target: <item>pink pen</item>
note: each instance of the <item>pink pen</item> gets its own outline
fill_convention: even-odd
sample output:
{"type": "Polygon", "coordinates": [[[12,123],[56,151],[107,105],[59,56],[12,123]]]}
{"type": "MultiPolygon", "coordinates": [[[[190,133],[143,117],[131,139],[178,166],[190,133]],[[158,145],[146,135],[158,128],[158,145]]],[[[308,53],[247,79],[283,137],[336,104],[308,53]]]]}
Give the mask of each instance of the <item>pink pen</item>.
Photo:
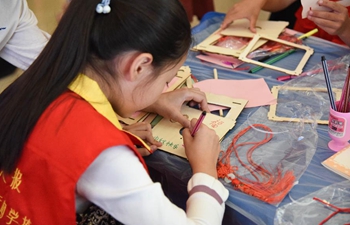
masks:
{"type": "MultiPolygon", "coordinates": [[[[323,72],[322,67],[321,69],[317,69],[304,72],[300,74],[300,76],[309,75],[317,74],[318,73],[323,72]]],[[[330,72],[331,71],[343,68],[345,64],[343,63],[335,65],[329,67],[330,72]]]]}
{"type": "MultiPolygon", "coordinates": [[[[279,81],[285,81],[300,77],[301,76],[306,76],[315,74],[319,73],[323,71],[321,67],[320,69],[318,69],[307,71],[302,73],[298,76],[294,75],[290,75],[280,76],[276,78],[279,81]]],[[[345,64],[343,63],[335,65],[329,67],[330,72],[331,71],[343,68],[345,64]]]]}
{"type": "Polygon", "coordinates": [[[194,136],[194,135],[198,130],[206,115],[206,111],[203,111],[200,116],[195,125],[193,131],[192,129],[191,135],[194,136]]]}

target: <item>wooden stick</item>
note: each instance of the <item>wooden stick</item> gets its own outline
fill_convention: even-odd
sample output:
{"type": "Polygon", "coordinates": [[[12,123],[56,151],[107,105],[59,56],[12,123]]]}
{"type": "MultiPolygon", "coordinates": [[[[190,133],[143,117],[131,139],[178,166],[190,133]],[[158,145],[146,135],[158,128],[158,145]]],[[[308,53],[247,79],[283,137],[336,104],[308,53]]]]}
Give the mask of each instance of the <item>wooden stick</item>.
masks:
{"type": "MultiPolygon", "coordinates": [[[[214,75],[214,79],[218,80],[216,79],[218,79],[218,75],[217,70],[215,67],[213,70],[214,75]]],[[[221,109],[219,109],[219,114],[222,118],[223,116],[223,110],[221,109]]]]}

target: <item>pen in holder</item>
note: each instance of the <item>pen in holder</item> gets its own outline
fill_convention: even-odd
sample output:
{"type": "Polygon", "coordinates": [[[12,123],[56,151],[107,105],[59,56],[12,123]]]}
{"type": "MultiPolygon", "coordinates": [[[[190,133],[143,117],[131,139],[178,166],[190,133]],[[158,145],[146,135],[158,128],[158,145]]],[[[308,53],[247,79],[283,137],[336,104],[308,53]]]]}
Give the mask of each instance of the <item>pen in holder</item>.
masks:
{"type": "MultiPolygon", "coordinates": [[[[338,151],[349,145],[350,135],[350,109],[349,105],[350,95],[350,66],[348,69],[348,73],[343,86],[341,99],[333,104],[333,107],[331,103],[330,109],[328,133],[332,140],[329,142],[328,147],[334,151],[338,151]]],[[[328,77],[327,66],[325,71],[328,77]]]]}
{"type": "Polygon", "coordinates": [[[330,110],[328,128],[328,134],[332,140],[328,144],[329,148],[334,151],[338,151],[349,145],[350,135],[350,123],[349,125],[350,120],[349,103],[349,97],[350,87],[349,83],[350,79],[350,70],[348,70],[348,75],[344,84],[342,92],[341,100],[336,102],[333,94],[329,72],[327,63],[326,59],[323,55],[321,58],[322,66],[325,78],[328,93],[330,102],[330,110]]]}
{"type": "MultiPolygon", "coordinates": [[[[340,112],[336,111],[330,107],[329,123],[328,127],[328,131],[329,135],[332,140],[328,143],[328,147],[332,150],[334,151],[338,151],[349,145],[350,135],[350,112],[340,112]]],[[[340,102],[338,100],[336,103],[337,107],[338,106],[340,102]]]]}

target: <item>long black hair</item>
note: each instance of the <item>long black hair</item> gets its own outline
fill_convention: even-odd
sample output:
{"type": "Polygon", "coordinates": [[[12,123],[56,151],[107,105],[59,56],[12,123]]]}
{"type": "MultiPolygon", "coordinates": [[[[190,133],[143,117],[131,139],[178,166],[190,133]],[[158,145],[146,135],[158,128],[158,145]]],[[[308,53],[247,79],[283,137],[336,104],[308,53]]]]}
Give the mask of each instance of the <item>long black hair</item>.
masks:
{"type": "Polygon", "coordinates": [[[101,62],[111,60],[124,52],[133,50],[150,53],[153,57],[152,65],[156,68],[164,67],[179,60],[188,50],[191,43],[191,29],[185,12],[179,0],[110,0],[111,13],[105,14],[97,14],[95,9],[100,0],[72,0],[51,38],[42,52],[29,68],[12,84],[0,95],[0,170],[11,173],[14,169],[21,155],[25,143],[39,118],[45,109],[60,95],[67,90],[68,85],[88,66],[95,68],[101,62]]]}

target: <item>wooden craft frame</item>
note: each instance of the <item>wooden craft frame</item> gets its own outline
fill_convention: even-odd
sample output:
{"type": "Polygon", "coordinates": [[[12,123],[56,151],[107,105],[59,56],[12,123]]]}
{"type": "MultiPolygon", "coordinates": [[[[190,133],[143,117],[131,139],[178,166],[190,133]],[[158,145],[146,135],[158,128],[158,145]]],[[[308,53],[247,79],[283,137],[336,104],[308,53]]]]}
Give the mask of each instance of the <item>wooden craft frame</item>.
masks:
{"type": "MultiPolygon", "coordinates": [[[[179,79],[164,91],[165,92],[173,91],[174,90],[181,87],[191,75],[191,70],[189,66],[181,66],[175,77],[179,79]]],[[[138,112],[138,113],[135,117],[131,117],[125,118],[118,115],[118,119],[122,122],[128,125],[142,121],[148,117],[150,113],[146,112],[138,112]]]]}
{"type": "Polygon", "coordinates": [[[214,94],[212,93],[204,93],[206,94],[207,102],[211,104],[227,107],[229,110],[226,115],[225,117],[231,119],[232,121],[236,121],[236,120],[248,102],[249,101],[244,99],[240,99],[232,98],[227,96],[214,94]]]}
{"type": "Polygon", "coordinates": [[[245,46],[240,49],[235,49],[237,50],[225,48],[218,46],[213,45],[216,44],[221,37],[224,36],[216,32],[220,31],[218,30],[213,34],[211,35],[202,42],[196,46],[192,48],[192,50],[197,51],[202,51],[207,52],[220,54],[230,56],[236,57],[238,58],[241,53],[246,46],[245,46]]]}
{"type": "MultiPolygon", "coordinates": [[[[242,48],[234,50],[213,45],[213,44],[217,43],[220,38],[224,36],[244,37],[249,38],[253,38],[255,34],[249,30],[249,21],[244,19],[237,20],[228,27],[220,32],[220,29],[217,30],[199,44],[192,48],[192,50],[197,51],[201,51],[219,54],[236,57],[238,58],[243,51],[248,45],[242,47],[242,48]]],[[[279,34],[288,26],[288,22],[282,21],[257,21],[256,25],[257,29],[257,33],[262,35],[269,36],[272,38],[278,38],[279,34]]],[[[251,50],[255,50],[267,42],[267,41],[263,40],[259,40],[261,41],[256,42],[251,50]]]]}
{"type": "Polygon", "coordinates": [[[256,34],[242,53],[239,57],[239,59],[245,62],[254,64],[263,67],[275,70],[286,73],[292,75],[296,75],[296,76],[301,74],[304,67],[308,60],[314,52],[314,50],[308,46],[297,44],[287,41],[276,38],[273,38],[256,34]],[[301,49],[305,51],[304,55],[303,56],[295,70],[290,70],[279,67],[255,60],[247,58],[248,55],[253,48],[255,44],[256,43],[262,39],[268,40],[280,43],[297,49],[301,49]]]}
{"type": "Polygon", "coordinates": [[[179,70],[176,75],[177,78],[179,78],[172,86],[168,87],[166,91],[165,92],[173,91],[174,90],[179,88],[186,82],[189,77],[190,79],[191,74],[191,70],[189,66],[181,66],[179,70]]]}
{"type": "MultiPolygon", "coordinates": [[[[220,122],[220,128],[214,129],[221,140],[229,130],[231,130],[235,125],[237,118],[244,108],[248,101],[243,99],[236,99],[225,96],[208,93],[206,93],[208,103],[227,107],[229,110],[225,117],[222,117],[218,115],[207,113],[206,119],[202,122],[210,127],[210,121],[208,125],[208,118],[214,119],[220,122]]],[[[182,136],[178,131],[183,127],[178,123],[174,123],[167,119],[162,118],[153,128],[152,132],[157,141],[162,141],[167,140],[167,142],[163,144],[160,150],[179,156],[183,158],[186,158],[185,150],[183,146],[182,136]],[[168,142],[175,143],[177,147],[176,149],[171,148],[174,145],[167,145],[168,142]]],[[[185,116],[185,114],[189,116],[189,119],[198,118],[202,111],[197,109],[192,108],[186,105],[183,105],[181,110],[185,116]]]]}
{"type": "MultiPolygon", "coordinates": [[[[276,98],[278,102],[278,95],[280,90],[303,91],[324,92],[328,92],[326,88],[317,88],[301,87],[297,87],[273,86],[271,90],[272,95],[276,98]]],[[[301,118],[280,117],[276,115],[277,108],[277,104],[271,105],[270,104],[270,109],[268,113],[268,119],[273,121],[284,122],[301,122],[301,118]]],[[[336,101],[340,100],[342,91],[343,90],[334,88],[332,90],[335,94],[336,101]]],[[[328,124],[328,120],[317,120],[315,121],[319,124],[328,124]]],[[[312,120],[304,120],[303,118],[303,122],[310,123],[315,122],[312,120]]]]}

